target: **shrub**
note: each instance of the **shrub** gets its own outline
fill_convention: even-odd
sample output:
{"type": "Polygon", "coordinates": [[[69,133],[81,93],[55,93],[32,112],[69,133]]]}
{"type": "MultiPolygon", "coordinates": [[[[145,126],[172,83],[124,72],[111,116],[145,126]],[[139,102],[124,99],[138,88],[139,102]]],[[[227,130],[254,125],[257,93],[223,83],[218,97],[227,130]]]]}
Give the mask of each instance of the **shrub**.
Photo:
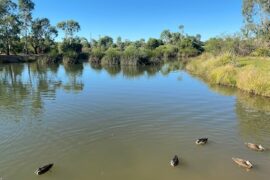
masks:
{"type": "Polygon", "coordinates": [[[253,51],[251,55],[253,56],[260,57],[270,57],[270,49],[268,48],[260,48],[256,49],[255,51],[253,51]]]}
{"type": "Polygon", "coordinates": [[[102,58],[103,58],[104,54],[104,53],[101,48],[93,48],[90,54],[90,61],[94,63],[100,63],[102,58]]]}
{"type": "Polygon", "coordinates": [[[121,53],[118,49],[114,48],[110,48],[105,52],[105,56],[102,58],[101,63],[101,64],[106,65],[116,65],[120,64],[121,53]]]}
{"type": "Polygon", "coordinates": [[[128,46],[123,53],[121,61],[122,66],[123,65],[135,65],[144,64],[148,64],[148,56],[146,51],[142,51],[142,50],[131,45],[132,46],[128,46]]]}
{"type": "Polygon", "coordinates": [[[249,67],[244,68],[239,74],[237,78],[237,87],[242,89],[243,90],[250,92],[254,94],[257,94],[265,96],[270,96],[270,76],[269,72],[264,72],[257,69],[252,66],[247,66],[249,67]]]}
{"type": "Polygon", "coordinates": [[[236,86],[236,79],[237,71],[235,67],[231,65],[225,65],[227,66],[222,66],[212,70],[208,76],[208,78],[212,83],[217,84],[232,86],[236,86]]]}

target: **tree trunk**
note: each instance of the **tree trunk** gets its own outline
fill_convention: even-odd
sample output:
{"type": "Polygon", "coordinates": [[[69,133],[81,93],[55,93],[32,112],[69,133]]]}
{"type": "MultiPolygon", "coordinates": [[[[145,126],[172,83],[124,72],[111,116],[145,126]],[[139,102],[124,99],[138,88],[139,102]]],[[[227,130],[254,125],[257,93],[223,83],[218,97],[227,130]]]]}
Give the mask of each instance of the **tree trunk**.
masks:
{"type": "Polygon", "coordinates": [[[38,47],[36,45],[34,48],[34,53],[37,54],[38,54],[38,47]]]}
{"type": "Polygon", "coordinates": [[[8,41],[6,43],[6,55],[10,55],[10,45],[8,41]]]}

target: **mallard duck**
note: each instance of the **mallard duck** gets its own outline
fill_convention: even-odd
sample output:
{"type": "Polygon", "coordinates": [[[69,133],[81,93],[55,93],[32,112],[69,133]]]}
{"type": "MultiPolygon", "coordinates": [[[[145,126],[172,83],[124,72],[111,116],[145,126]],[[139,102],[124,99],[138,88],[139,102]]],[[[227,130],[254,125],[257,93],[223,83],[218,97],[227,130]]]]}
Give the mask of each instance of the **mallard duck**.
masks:
{"type": "Polygon", "coordinates": [[[52,168],[54,164],[49,164],[47,165],[46,165],[37,169],[35,172],[37,175],[41,175],[47,172],[52,168]]]}
{"type": "Polygon", "coordinates": [[[250,161],[238,158],[232,158],[233,161],[240,166],[245,168],[250,169],[253,167],[252,163],[250,161]]]}
{"type": "Polygon", "coordinates": [[[262,145],[258,145],[251,143],[245,143],[247,146],[249,148],[256,151],[265,151],[265,149],[262,145]]]}
{"type": "Polygon", "coordinates": [[[207,143],[208,142],[208,138],[201,138],[196,140],[196,144],[201,145],[203,145],[207,143]]]}
{"type": "Polygon", "coordinates": [[[170,161],[170,165],[173,167],[176,167],[179,163],[179,159],[177,155],[175,155],[173,159],[170,161]]]}

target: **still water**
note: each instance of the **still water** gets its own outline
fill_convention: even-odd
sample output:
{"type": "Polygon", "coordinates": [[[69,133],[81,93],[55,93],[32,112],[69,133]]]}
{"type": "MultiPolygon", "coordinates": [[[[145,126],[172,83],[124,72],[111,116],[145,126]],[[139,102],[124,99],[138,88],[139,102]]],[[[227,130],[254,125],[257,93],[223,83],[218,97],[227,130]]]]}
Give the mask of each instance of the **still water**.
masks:
{"type": "Polygon", "coordinates": [[[203,179],[212,180],[243,179],[248,180],[259,179],[264,180],[269,179],[270,171],[270,151],[261,153],[251,151],[244,146],[245,142],[261,143],[270,149],[270,99],[248,95],[237,90],[223,87],[211,86],[172,65],[167,65],[156,67],[104,67],[87,64],[67,66],[62,65],[48,66],[37,63],[30,64],[0,65],[0,179],[7,180],[90,180],[167,180],[182,179],[199,180],[203,179]],[[230,158],[237,157],[248,159],[255,164],[255,168],[248,172],[234,164],[230,158]],[[39,177],[34,174],[35,168],[51,162],[56,163],[51,172],[39,177]],[[180,166],[172,169],[169,165],[169,161],[176,154],[181,157],[180,166]],[[199,137],[209,137],[209,143],[205,146],[195,146],[195,140],[199,137]]]}

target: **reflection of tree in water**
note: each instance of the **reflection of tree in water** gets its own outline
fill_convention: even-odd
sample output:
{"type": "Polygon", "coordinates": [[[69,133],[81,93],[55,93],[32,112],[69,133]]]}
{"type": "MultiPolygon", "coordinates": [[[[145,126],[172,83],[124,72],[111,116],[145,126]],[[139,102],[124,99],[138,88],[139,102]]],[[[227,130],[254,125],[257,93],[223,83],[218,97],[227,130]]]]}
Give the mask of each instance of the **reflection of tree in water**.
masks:
{"type": "Polygon", "coordinates": [[[240,91],[237,95],[236,112],[239,122],[240,132],[243,137],[248,140],[252,138],[252,140],[255,140],[259,142],[265,141],[270,138],[270,99],[262,97],[254,96],[241,92],[240,91]]]}
{"type": "Polygon", "coordinates": [[[269,139],[270,137],[270,114],[268,113],[257,111],[252,110],[254,109],[249,108],[238,102],[236,105],[236,110],[237,116],[239,120],[240,134],[246,139],[254,139],[258,142],[261,142],[262,140],[266,140],[265,138],[269,139]]]}
{"type": "Polygon", "coordinates": [[[119,74],[121,71],[121,66],[117,65],[104,65],[103,67],[111,76],[115,76],[119,74]]]}
{"type": "Polygon", "coordinates": [[[213,84],[208,84],[208,86],[210,89],[211,90],[214,92],[218,93],[225,96],[234,96],[238,90],[236,88],[224,86],[213,84]]]}
{"type": "Polygon", "coordinates": [[[270,137],[270,98],[266,98],[261,96],[256,96],[249,94],[235,88],[223,86],[215,85],[209,85],[208,83],[209,88],[213,91],[226,96],[236,96],[235,110],[239,123],[239,128],[241,136],[243,137],[245,141],[254,141],[260,143],[266,142],[270,137]]]}
{"type": "Polygon", "coordinates": [[[183,62],[179,61],[171,61],[173,62],[169,62],[165,63],[161,70],[161,73],[165,76],[166,76],[172,72],[175,71],[181,70],[185,67],[184,66],[183,62]]]}
{"type": "Polygon", "coordinates": [[[65,72],[68,78],[68,82],[63,85],[63,87],[66,91],[70,91],[79,92],[83,90],[84,84],[82,80],[83,68],[83,64],[64,64],[65,72]]]}
{"type": "Polygon", "coordinates": [[[90,64],[91,69],[95,70],[97,72],[101,72],[103,68],[101,64],[97,63],[91,63],[90,61],[89,65],[90,64]]]}
{"type": "Polygon", "coordinates": [[[56,95],[56,90],[63,88],[70,91],[75,91],[77,92],[83,90],[83,84],[81,80],[79,80],[82,75],[83,66],[65,67],[66,73],[68,78],[64,84],[62,80],[64,77],[58,74],[59,65],[52,65],[42,64],[38,62],[37,63],[25,64],[11,64],[1,65],[0,70],[0,107],[4,109],[10,114],[17,113],[21,114],[30,111],[32,115],[37,115],[41,113],[44,107],[44,99],[55,99],[56,95]]]}
{"type": "Polygon", "coordinates": [[[161,70],[161,66],[121,66],[122,72],[124,77],[129,78],[135,78],[146,75],[150,76],[154,76],[155,75],[161,70]]]}

